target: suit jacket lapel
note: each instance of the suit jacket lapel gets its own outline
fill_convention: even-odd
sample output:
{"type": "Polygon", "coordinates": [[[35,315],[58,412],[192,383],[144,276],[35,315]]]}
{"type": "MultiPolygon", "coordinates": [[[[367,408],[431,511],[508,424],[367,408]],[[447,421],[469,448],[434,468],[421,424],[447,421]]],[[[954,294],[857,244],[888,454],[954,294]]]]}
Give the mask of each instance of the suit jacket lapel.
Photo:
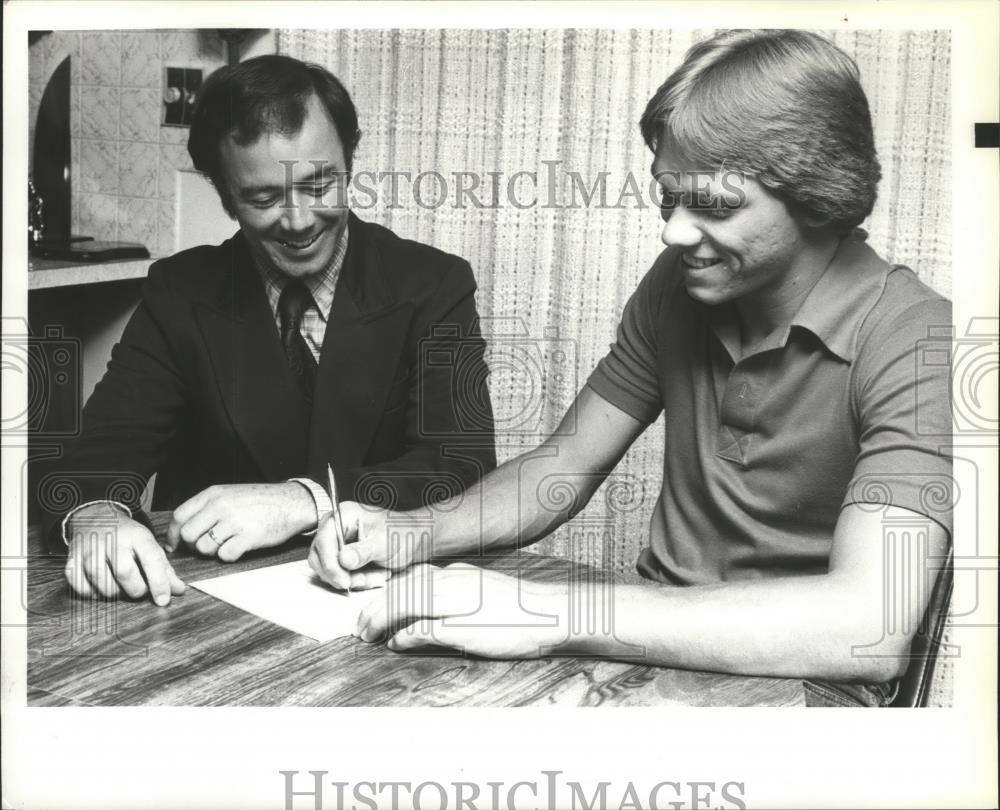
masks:
{"type": "Polygon", "coordinates": [[[330,462],[335,469],[360,466],[382,415],[385,401],[399,363],[412,315],[412,302],[397,300],[385,279],[377,246],[367,237],[366,225],[351,214],[350,241],[326,331],[318,369],[311,424],[308,468],[312,476],[325,482],[325,465],[330,462]]]}
{"type": "Polygon", "coordinates": [[[296,386],[282,348],[269,303],[242,236],[238,234],[231,242],[229,274],[218,301],[197,307],[196,314],[216,376],[223,402],[233,425],[268,481],[280,481],[303,473],[307,452],[309,414],[296,386]]]}

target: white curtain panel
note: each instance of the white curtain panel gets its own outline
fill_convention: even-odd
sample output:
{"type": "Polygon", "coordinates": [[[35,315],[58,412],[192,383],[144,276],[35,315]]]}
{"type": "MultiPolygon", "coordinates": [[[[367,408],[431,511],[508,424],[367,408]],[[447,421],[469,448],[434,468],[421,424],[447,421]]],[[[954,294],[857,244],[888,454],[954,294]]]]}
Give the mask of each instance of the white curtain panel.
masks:
{"type": "MultiPolygon", "coordinates": [[[[358,182],[377,191],[355,193],[354,206],[361,217],[470,260],[479,283],[478,305],[490,345],[491,389],[498,425],[498,449],[501,461],[535,445],[552,430],[612,340],[623,305],[661,248],[659,216],[648,195],[650,157],[636,125],[647,101],[693,43],[714,33],[708,30],[385,30],[280,30],[278,52],[326,66],[344,82],[358,107],[363,136],[353,165],[358,182]],[[399,177],[396,200],[384,172],[410,172],[411,181],[399,177]],[[604,177],[605,200],[598,186],[589,206],[582,203],[604,177]],[[469,187],[484,207],[457,191],[469,187]],[[499,189],[499,205],[491,202],[493,188],[499,189]],[[573,172],[579,179],[572,203],[573,172]]],[[[949,296],[951,273],[950,173],[950,39],[947,31],[823,31],[858,62],[871,105],[884,176],[876,209],[867,225],[872,245],[891,261],[908,264],[930,285],[949,296]]],[[[649,517],[659,491],[663,446],[662,419],[643,435],[582,514],[537,548],[626,573],[647,539],[649,517]]],[[[574,495],[568,487],[551,486],[540,494],[556,507],[574,495]]]]}

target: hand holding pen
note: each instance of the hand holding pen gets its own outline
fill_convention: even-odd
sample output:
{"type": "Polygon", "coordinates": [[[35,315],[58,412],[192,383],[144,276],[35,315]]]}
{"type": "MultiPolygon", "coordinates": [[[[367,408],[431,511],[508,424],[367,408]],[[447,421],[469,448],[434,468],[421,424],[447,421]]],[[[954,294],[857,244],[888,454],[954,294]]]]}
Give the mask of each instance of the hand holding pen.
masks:
{"type": "Polygon", "coordinates": [[[333,508],[331,514],[321,520],[309,554],[309,563],[313,571],[325,582],[339,590],[349,591],[381,587],[393,575],[419,563],[431,562],[432,558],[431,538],[424,511],[396,512],[338,499],[332,472],[328,466],[328,482],[333,508]]]}
{"type": "Polygon", "coordinates": [[[346,504],[349,515],[346,520],[338,496],[332,471],[328,464],[328,484],[333,510],[321,519],[309,553],[308,562],[313,571],[324,581],[336,589],[349,592],[353,589],[365,589],[379,587],[389,578],[389,572],[378,566],[370,566],[362,570],[349,570],[341,564],[342,552],[347,551],[346,557],[357,544],[348,544],[348,538],[357,538],[363,509],[357,504],[346,504]]]}

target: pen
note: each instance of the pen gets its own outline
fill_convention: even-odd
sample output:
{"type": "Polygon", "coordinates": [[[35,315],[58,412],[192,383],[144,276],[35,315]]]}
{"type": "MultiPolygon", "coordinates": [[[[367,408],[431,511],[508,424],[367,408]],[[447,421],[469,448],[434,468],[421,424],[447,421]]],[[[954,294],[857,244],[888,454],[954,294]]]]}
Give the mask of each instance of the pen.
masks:
{"type": "MultiPolygon", "coordinates": [[[[342,551],[345,545],[345,535],[339,505],[339,501],[334,477],[331,466],[328,463],[327,467],[329,494],[331,500],[332,508],[331,519],[333,520],[337,544],[338,552],[342,551]]],[[[350,582],[349,577],[347,589],[348,593],[351,591],[350,582]]]]}

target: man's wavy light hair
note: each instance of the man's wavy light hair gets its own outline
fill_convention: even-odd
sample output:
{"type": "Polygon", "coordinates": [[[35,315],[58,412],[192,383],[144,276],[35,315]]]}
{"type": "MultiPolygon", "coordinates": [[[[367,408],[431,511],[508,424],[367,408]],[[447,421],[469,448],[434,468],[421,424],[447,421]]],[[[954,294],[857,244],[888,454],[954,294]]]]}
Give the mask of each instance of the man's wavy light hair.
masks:
{"type": "Polygon", "coordinates": [[[813,33],[796,30],[729,30],[692,46],[684,60],[651,98],[639,123],[645,142],[654,152],[663,142],[675,168],[745,171],[787,203],[790,208],[846,232],[858,226],[872,212],[882,171],[875,150],[870,111],[855,62],[831,42],[813,33]]]}

